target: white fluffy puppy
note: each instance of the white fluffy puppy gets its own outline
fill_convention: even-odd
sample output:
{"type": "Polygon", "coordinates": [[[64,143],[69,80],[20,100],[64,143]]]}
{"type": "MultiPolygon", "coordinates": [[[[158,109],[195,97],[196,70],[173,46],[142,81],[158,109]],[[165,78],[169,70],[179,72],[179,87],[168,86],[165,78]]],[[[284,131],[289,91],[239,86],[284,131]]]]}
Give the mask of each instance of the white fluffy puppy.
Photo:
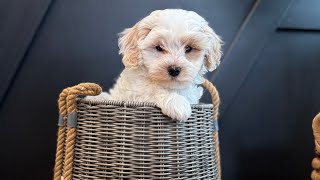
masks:
{"type": "Polygon", "coordinates": [[[122,60],[125,67],[113,88],[110,91],[111,98],[107,93],[103,93],[94,99],[99,98],[126,101],[134,101],[155,102],[161,109],[163,113],[176,120],[182,121],[188,119],[191,114],[191,108],[190,104],[197,104],[204,90],[199,86],[203,81],[203,75],[208,71],[213,71],[220,62],[222,41],[208,25],[208,22],[195,12],[178,9],[156,10],[130,28],[126,29],[120,34],[119,43],[120,52],[123,56],[122,60]]]}

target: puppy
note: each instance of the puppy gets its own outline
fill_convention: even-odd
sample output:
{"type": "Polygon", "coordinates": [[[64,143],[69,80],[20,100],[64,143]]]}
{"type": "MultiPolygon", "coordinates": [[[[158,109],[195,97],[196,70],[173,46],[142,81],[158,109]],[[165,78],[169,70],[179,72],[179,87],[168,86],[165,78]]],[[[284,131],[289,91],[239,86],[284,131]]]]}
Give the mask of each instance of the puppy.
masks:
{"type": "Polygon", "coordinates": [[[195,12],[178,9],[156,10],[137,23],[131,28],[125,29],[120,35],[118,43],[120,49],[119,53],[123,55],[122,61],[125,67],[113,88],[110,90],[110,94],[104,93],[96,97],[87,97],[90,99],[103,99],[127,101],[133,101],[154,102],[157,106],[161,108],[162,112],[173,119],[180,121],[187,120],[191,114],[191,104],[197,104],[203,93],[203,89],[199,85],[203,83],[203,75],[208,71],[213,71],[219,64],[222,53],[221,50],[222,41],[208,25],[208,22],[195,12]]]}

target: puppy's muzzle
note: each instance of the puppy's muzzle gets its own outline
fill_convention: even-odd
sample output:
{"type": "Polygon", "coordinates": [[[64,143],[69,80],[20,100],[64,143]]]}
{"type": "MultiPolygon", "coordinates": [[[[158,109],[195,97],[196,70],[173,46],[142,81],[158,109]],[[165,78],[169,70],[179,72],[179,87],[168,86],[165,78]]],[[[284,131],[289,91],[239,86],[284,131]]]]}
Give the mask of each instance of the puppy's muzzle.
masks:
{"type": "Polygon", "coordinates": [[[175,77],[179,75],[181,70],[181,68],[176,66],[169,66],[168,68],[168,72],[170,76],[175,77]]]}

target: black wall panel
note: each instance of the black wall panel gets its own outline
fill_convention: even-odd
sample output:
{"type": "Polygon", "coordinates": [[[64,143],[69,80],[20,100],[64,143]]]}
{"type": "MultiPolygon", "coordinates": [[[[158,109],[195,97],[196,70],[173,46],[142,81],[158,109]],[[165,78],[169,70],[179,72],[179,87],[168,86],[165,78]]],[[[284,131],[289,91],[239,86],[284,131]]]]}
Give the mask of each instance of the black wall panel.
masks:
{"type": "Polygon", "coordinates": [[[300,0],[296,0],[292,2],[292,3],[288,8],[288,9],[285,13],[281,21],[280,26],[279,28],[286,29],[310,30],[320,30],[320,20],[319,22],[320,16],[319,10],[320,8],[320,1],[316,0],[306,0],[308,1],[300,0]]]}
{"type": "Polygon", "coordinates": [[[223,118],[221,125],[221,143],[225,169],[229,169],[229,164],[233,164],[236,166],[234,176],[226,179],[309,179],[309,175],[311,171],[310,163],[313,156],[313,138],[311,128],[312,119],[320,109],[320,93],[320,83],[318,79],[320,72],[317,67],[320,66],[319,58],[320,54],[316,47],[320,45],[320,36],[317,34],[311,34],[288,33],[280,32],[273,35],[257,58],[257,60],[240,89],[235,99],[223,118]]]}
{"type": "Polygon", "coordinates": [[[0,68],[1,75],[0,76],[0,105],[10,85],[14,80],[17,71],[19,71],[19,67],[21,67],[24,57],[28,50],[37,31],[39,26],[44,18],[51,1],[52,0],[36,0],[31,2],[24,0],[17,1],[7,0],[1,0],[0,3],[0,68]]]}
{"type": "MultiPolygon", "coordinates": [[[[319,78],[320,56],[319,50],[320,40],[320,31],[297,24],[297,28],[285,28],[281,22],[294,15],[296,17],[304,13],[293,13],[300,1],[278,1],[259,1],[247,23],[229,54],[226,54],[224,61],[213,79],[221,95],[222,105],[220,120],[220,135],[222,158],[222,170],[225,179],[310,179],[311,165],[311,160],[313,156],[313,139],[311,125],[312,119],[320,109],[320,97],[319,92],[320,84],[319,78]]],[[[302,11],[307,14],[310,9],[306,8],[302,11]]],[[[310,24],[315,25],[319,22],[313,22],[309,19],[310,24]]],[[[318,16],[320,11],[312,16],[318,16]]]]}

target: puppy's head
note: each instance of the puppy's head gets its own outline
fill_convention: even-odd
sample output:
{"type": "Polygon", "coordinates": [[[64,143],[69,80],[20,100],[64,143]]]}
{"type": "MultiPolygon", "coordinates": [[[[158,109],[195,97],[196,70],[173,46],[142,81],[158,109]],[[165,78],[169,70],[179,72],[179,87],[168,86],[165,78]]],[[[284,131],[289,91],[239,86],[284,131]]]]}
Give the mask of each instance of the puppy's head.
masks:
{"type": "Polygon", "coordinates": [[[175,9],[168,9],[164,10],[159,10],[155,11],[137,23],[131,28],[125,29],[120,35],[119,42],[120,52],[123,56],[123,62],[126,67],[143,67],[147,70],[147,75],[152,81],[174,89],[181,88],[194,82],[197,77],[202,75],[205,71],[213,71],[219,64],[221,56],[221,47],[222,41],[208,25],[207,21],[197,14],[195,12],[175,9]]]}

